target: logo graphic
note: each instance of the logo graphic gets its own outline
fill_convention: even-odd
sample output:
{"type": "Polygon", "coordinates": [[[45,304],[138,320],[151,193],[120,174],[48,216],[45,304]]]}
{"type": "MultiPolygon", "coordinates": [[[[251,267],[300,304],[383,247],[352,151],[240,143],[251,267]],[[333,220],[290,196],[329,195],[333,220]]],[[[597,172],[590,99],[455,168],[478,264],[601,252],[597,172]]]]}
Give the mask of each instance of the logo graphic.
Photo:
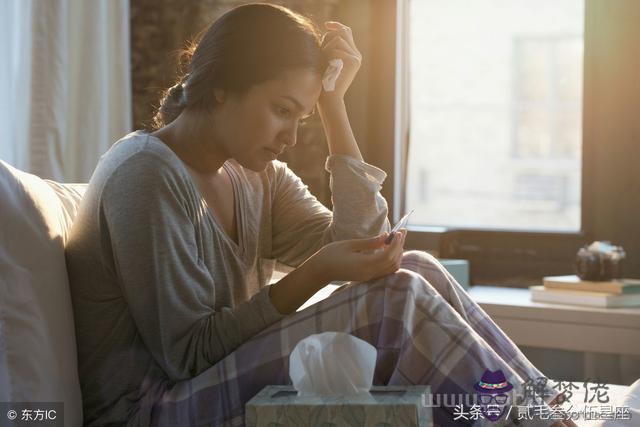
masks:
{"type": "Polygon", "coordinates": [[[496,421],[504,415],[508,405],[508,401],[509,395],[506,393],[513,388],[512,384],[507,381],[502,371],[498,370],[493,372],[487,369],[483,374],[481,379],[478,383],[474,384],[474,389],[479,392],[478,397],[481,404],[481,411],[484,416],[491,421],[496,421]]]}

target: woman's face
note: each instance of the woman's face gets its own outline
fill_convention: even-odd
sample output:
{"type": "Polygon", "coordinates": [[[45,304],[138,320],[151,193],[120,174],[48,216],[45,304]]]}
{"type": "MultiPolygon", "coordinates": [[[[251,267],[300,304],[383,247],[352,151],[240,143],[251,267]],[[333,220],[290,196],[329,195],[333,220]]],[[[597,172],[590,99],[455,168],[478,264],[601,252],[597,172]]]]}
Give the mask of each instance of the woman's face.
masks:
{"type": "Polygon", "coordinates": [[[216,121],[222,133],[222,139],[227,155],[237,160],[242,166],[255,171],[261,171],[287,147],[295,145],[298,127],[301,120],[311,113],[320,95],[322,87],[320,76],[312,71],[305,69],[288,70],[280,79],[271,80],[254,86],[243,95],[234,95],[224,98],[216,121]]]}

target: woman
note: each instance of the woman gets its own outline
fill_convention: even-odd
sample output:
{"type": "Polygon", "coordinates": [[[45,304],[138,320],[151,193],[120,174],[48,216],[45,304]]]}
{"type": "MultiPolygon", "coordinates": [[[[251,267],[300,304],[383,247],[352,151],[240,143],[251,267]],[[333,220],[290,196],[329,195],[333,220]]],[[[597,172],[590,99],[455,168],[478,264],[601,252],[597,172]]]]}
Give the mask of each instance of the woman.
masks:
{"type": "MultiPolygon", "coordinates": [[[[244,404],[266,384],[288,383],[288,354],[301,338],[322,331],[345,331],[368,341],[378,348],[375,384],[429,383],[434,392],[469,392],[486,369],[501,370],[513,384],[541,375],[491,321],[435,259],[422,252],[403,252],[405,229],[387,245],[387,205],[379,192],[386,173],[364,162],[348,122],[343,98],[362,61],[348,26],[328,21],[324,40],[310,21],[282,7],[256,3],[232,9],[211,25],[192,52],[187,74],[165,94],[153,132],[137,131],[118,141],[102,158],[90,182],[66,250],[76,322],[80,374],[87,426],[126,422],[131,425],[209,425],[242,423],[244,404]],[[298,125],[317,106],[330,145],[326,168],[331,174],[333,213],[320,204],[285,164],[274,160],[286,148],[295,145],[298,125]],[[355,281],[352,285],[309,309],[294,314],[297,307],[332,280],[355,281]],[[329,59],[341,58],[344,65],[332,91],[323,91],[321,79],[329,59]],[[273,286],[268,285],[276,260],[296,268],[273,286]]],[[[451,409],[437,409],[435,416],[440,426],[453,423],[451,409]]]]}

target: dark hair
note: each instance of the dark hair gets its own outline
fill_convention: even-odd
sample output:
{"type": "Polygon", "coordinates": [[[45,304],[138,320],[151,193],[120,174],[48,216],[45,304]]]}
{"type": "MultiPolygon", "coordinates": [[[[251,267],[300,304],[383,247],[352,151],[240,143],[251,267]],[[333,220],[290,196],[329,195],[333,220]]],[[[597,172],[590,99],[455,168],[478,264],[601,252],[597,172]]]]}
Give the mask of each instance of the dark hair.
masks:
{"type": "Polygon", "coordinates": [[[282,6],[263,3],[254,3],[236,7],[215,20],[182,54],[182,62],[187,64],[186,71],[173,86],[165,91],[154,119],[154,129],[159,128],[171,122],[185,109],[201,110],[210,108],[215,104],[214,89],[221,89],[231,93],[242,94],[255,85],[277,77],[287,70],[297,68],[311,69],[321,75],[327,64],[321,49],[321,35],[316,25],[309,19],[282,6]]]}

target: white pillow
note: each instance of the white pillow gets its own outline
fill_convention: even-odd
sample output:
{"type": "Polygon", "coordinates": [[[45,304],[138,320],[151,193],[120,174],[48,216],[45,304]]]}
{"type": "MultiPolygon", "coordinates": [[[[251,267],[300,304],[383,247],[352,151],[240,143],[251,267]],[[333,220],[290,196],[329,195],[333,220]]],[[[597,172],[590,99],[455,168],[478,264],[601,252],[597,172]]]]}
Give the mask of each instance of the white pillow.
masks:
{"type": "Polygon", "coordinates": [[[64,402],[65,426],[82,426],[82,403],[77,368],[77,353],[71,300],[63,248],[84,187],[80,185],[67,187],[18,170],[0,160],[0,401],[17,402],[64,402]]]}
{"type": "Polygon", "coordinates": [[[79,205],[88,184],[63,184],[50,180],[45,180],[45,181],[57,196],[61,205],[62,209],[58,218],[62,236],[64,245],[66,245],[68,239],[68,235],[73,221],[78,211],[79,205]]]}

